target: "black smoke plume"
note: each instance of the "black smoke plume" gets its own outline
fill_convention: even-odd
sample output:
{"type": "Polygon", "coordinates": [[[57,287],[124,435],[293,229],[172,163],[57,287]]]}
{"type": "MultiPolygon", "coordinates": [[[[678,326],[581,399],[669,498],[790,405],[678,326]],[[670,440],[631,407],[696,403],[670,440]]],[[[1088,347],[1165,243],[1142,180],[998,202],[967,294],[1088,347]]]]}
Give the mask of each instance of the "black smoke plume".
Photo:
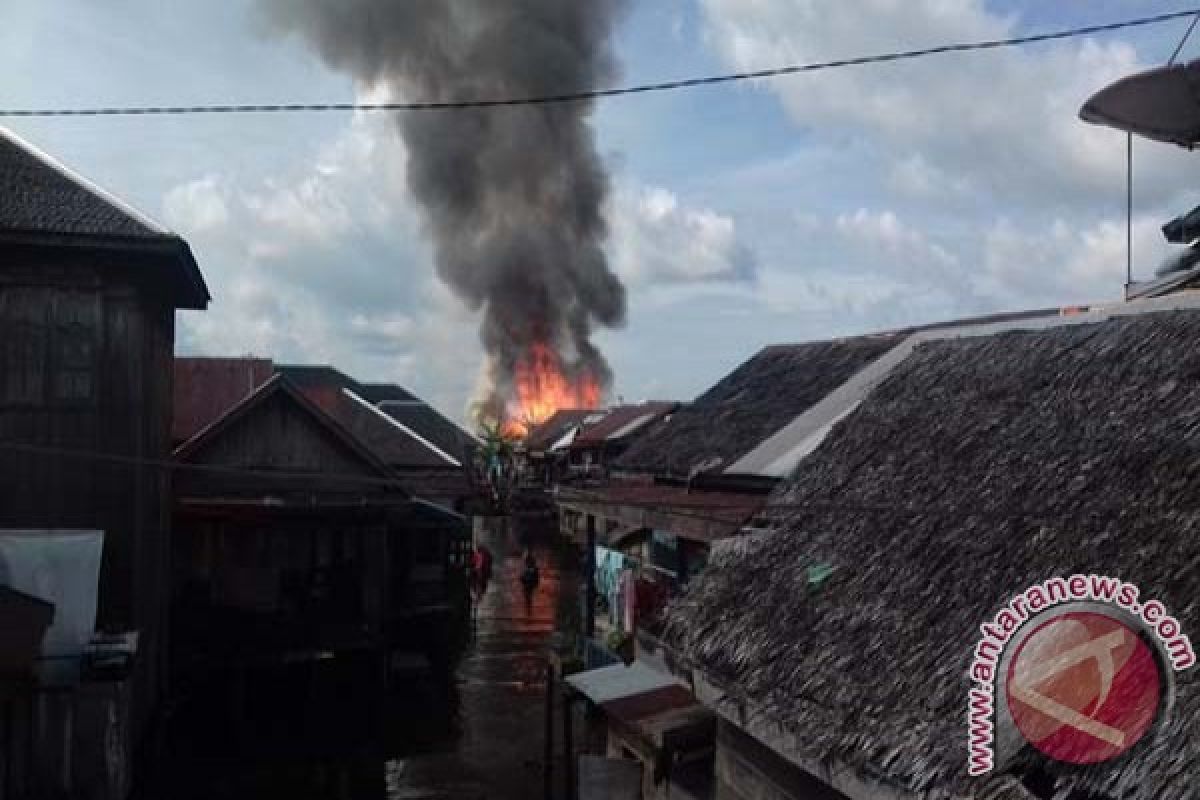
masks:
{"type": "MultiPolygon", "coordinates": [[[[399,112],[396,120],[409,154],[408,183],[422,210],[435,247],[438,275],[474,310],[482,310],[481,339],[488,360],[482,400],[485,414],[501,419],[513,390],[514,370],[535,343],[545,342],[559,355],[568,378],[588,373],[605,388],[612,378],[607,363],[590,339],[597,326],[615,327],[624,323],[625,290],[606,262],[603,209],[609,186],[589,122],[590,101],[480,109],[399,112]]],[[[596,88],[612,81],[616,67],[611,48],[612,29],[625,0],[264,0],[271,21],[280,31],[301,35],[331,67],[351,74],[362,87],[386,86],[397,96],[414,102],[548,96],[596,88]]]]}

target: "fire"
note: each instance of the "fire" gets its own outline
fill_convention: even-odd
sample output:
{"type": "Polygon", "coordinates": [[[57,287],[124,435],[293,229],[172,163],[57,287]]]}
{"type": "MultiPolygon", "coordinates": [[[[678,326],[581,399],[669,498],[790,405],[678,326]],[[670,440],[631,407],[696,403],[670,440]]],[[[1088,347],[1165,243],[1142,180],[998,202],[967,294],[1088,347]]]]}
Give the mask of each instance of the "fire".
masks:
{"type": "Polygon", "coordinates": [[[563,409],[593,409],[599,405],[601,397],[600,385],[591,374],[583,374],[574,379],[568,377],[558,356],[553,349],[542,342],[531,346],[529,353],[516,364],[514,382],[516,396],[511,403],[505,429],[510,435],[522,437],[534,426],[544,421],[557,411],[563,409]]]}

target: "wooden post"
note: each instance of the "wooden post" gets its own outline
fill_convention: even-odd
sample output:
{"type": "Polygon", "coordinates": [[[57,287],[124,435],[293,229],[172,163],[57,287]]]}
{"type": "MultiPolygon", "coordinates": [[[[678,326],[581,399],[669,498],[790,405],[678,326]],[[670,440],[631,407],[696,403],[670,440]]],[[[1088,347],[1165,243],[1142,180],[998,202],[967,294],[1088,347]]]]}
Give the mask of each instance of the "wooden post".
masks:
{"type": "Polygon", "coordinates": [[[576,793],[575,780],[575,760],[574,756],[572,715],[573,699],[569,689],[564,688],[563,697],[563,722],[564,754],[565,758],[564,765],[565,788],[564,795],[565,800],[575,800],[576,793]]]}
{"type": "Polygon", "coordinates": [[[553,741],[553,731],[555,676],[553,666],[548,660],[545,667],[546,683],[545,701],[543,770],[544,800],[552,800],[553,790],[553,760],[554,756],[553,741]]]}
{"type": "Polygon", "coordinates": [[[586,582],[585,595],[586,600],[585,617],[585,634],[590,640],[595,634],[595,610],[596,598],[595,581],[596,559],[596,530],[595,515],[588,513],[586,520],[586,566],[584,578],[586,582]]]}

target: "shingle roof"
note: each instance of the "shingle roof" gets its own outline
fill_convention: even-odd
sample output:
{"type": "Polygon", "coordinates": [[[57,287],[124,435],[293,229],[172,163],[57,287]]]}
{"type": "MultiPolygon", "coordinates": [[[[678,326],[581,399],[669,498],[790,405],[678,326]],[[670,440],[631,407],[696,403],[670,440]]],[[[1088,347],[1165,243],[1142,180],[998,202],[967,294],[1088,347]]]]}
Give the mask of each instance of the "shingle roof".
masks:
{"type": "Polygon", "coordinates": [[[8,130],[0,127],[0,237],[8,241],[100,246],[140,253],[154,262],[172,269],[165,281],[175,289],[177,308],[204,308],[209,298],[207,288],[186,242],[137,210],[83,178],[8,130]]]}
{"type": "Polygon", "coordinates": [[[642,434],[615,464],[618,469],[684,476],[697,467],[727,467],[896,344],[902,337],[898,333],[792,345],[778,345],[765,348],[695,400],[642,434]]]}
{"type": "MultiPolygon", "coordinates": [[[[734,695],[785,728],[798,751],[815,762],[844,764],[922,797],[975,796],[965,772],[968,669],[980,630],[1015,593],[1051,577],[1093,573],[1124,578],[1167,605],[1187,632],[1200,630],[1200,457],[1200,311],[1174,311],[1116,317],[1097,323],[923,344],[807,457],[770,500],[778,530],[716,548],[713,561],[670,612],[667,640],[734,695]],[[832,576],[816,591],[806,581],[809,566],[833,566],[832,576]]],[[[1060,797],[1127,798],[1131,800],[1190,797],[1200,760],[1200,669],[1175,674],[1176,704],[1148,745],[1118,765],[1073,768],[1041,758],[1031,747],[1020,751],[1010,769],[1018,775],[1040,770],[1060,797]]]]}
{"type": "Polygon", "coordinates": [[[0,229],[111,236],[165,236],[169,232],[159,224],[70,171],[7,130],[0,128],[0,229]]]}

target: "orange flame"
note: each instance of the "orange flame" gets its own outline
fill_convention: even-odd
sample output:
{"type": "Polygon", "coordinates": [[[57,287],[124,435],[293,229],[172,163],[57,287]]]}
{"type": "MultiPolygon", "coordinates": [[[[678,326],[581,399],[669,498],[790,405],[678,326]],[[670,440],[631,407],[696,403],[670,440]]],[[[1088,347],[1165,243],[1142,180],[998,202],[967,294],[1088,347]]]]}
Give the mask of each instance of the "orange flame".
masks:
{"type": "Polygon", "coordinates": [[[600,385],[592,375],[584,374],[573,380],[566,375],[560,359],[553,349],[544,343],[534,343],[526,355],[517,362],[514,375],[515,397],[510,406],[504,429],[510,435],[524,438],[534,426],[546,420],[558,410],[569,409],[593,409],[599,406],[601,395],[600,385]]]}

